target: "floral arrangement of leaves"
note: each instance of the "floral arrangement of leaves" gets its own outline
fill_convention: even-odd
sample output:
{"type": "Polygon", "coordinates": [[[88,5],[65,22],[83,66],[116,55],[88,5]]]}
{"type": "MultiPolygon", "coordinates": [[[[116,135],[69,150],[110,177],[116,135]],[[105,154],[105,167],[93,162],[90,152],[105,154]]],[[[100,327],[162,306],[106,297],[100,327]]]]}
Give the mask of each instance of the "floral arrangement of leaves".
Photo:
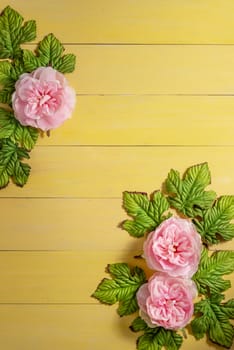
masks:
{"type": "Polygon", "coordinates": [[[190,167],[181,178],[179,172],[172,169],[169,173],[162,187],[162,191],[155,191],[149,199],[146,193],[138,192],[123,192],[123,207],[132,219],[125,220],[122,224],[122,228],[135,238],[146,237],[164,222],[175,215],[192,223],[201,237],[202,243],[202,251],[197,271],[192,277],[192,283],[195,283],[198,293],[198,298],[194,304],[193,316],[184,329],[167,329],[161,326],[149,327],[139,312],[139,304],[137,298],[137,291],[148,281],[144,270],[137,266],[131,267],[126,263],[118,263],[107,265],[107,272],[112,277],[103,279],[92,296],[105,304],[119,304],[117,311],[120,317],[138,312],[138,314],[130,326],[132,332],[142,332],[137,341],[137,350],[161,350],[163,347],[168,350],[176,350],[181,347],[187,326],[191,329],[194,337],[198,340],[206,336],[214,343],[226,348],[232,348],[234,333],[234,327],[230,320],[234,318],[234,299],[225,300],[224,292],[231,287],[231,282],[222,276],[234,272],[234,251],[224,251],[220,250],[212,252],[208,249],[211,245],[230,240],[234,237],[234,224],[230,221],[234,220],[234,195],[217,197],[214,191],[207,191],[206,187],[212,182],[207,162],[190,167]]]}
{"type": "Polygon", "coordinates": [[[72,54],[63,54],[64,48],[57,38],[52,34],[47,35],[38,45],[35,52],[22,48],[22,44],[35,40],[36,36],[36,24],[34,20],[24,21],[23,17],[8,5],[3,11],[0,16],[0,188],[7,186],[11,178],[17,186],[24,186],[28,179],[30,172],[30,166],[23,161],[30,158],[28,153],[33,149],[42,130],[28,125],[23,125],[16,119],[12,103],[12,96],[15,91],[15,87],[16,83],[24,73],[30,73],[41,67],[51,67],[63,74],[74,72],[76,57],[72,54]]]}

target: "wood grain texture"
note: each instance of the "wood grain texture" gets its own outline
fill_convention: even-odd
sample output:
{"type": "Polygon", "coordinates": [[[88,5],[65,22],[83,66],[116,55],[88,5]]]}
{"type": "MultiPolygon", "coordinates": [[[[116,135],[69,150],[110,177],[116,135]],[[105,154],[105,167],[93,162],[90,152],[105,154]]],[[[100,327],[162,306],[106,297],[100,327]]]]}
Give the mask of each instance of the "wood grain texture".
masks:
{"type": "Polygon", "coordinates": [[[230,194],[234,188],[234,165],[231,161],[233,154],[233,147],[181,147],[177,146],[169,147],[75,147],[51,147],[38,147],[33,150],[31,159],[32,173],[28,183],[24,188],[18,188],[12,184],[0,192],[0,197],[57,197],[104,198],[121,197],[123,191],[144,191],[150,193],[160,188],[171,168],[177,169],[183,173],[189,166],[208,161],[212,175],[212,188],[219,194],[230,194]]]}
{"type": "MultiPolygon", "coordinates": [[[[1,228],[8,234],[0,235],[0,250],[49,250],[54,251],[59,250],[88,251],[94,253],[97,251],[110,251],[114,249],[120,251],[127,252],[131,246],[135,251],[135,255],[142,251],[143,240],[130,237],[129,234],[120,227],[121,222],[129,218],[122,207],[122,199],[118,198],[114,199],[108,198],[104,199],[50,198],[45,199],[43,198],[0,198],[0,207],[4,208],[4,215],[1,219],[1,228]],[[14,213],[14,220],[12,220],[12,213],[14,213]]],[[[233,242],[228,241],[218,245],[211,246],[211,249],[233,249],[233,242]]]]}
{"type": "Polygon", "coordinates": [[[77,57],[77,66],[76,71],[72,74],[67,76],[71,84],[76,90],[77,94],[105,94],[109,95],[140,94],[183,94],[187,95],[194,94],[216,94],[234,94],[234,75],[233,68],[234,46],[230,45],[216,46],[218,45],[73,45],[68,47],[67,52],[73,52],[77,57]]]}
{"type": "MultiPolygon", "coordinates": [[[[125,262],[133,266],[137,265],[144,268],[148,276],[152,275],[152,271],[148,270],[143,259],[133,259],[134,255],[138,255],[142,252],[134,247],[134,242],[128,245],[128,251],[116,250],[109,251],[97,250],[95,252],[89,251],[63,252],[0,252],[0,259],[1,267],[0,276],[1,282],[0,289],[1,303],[40,303],[44,304],[49,303],[89,303],[99,303],[94,299],[90,297],[101,280],[105,277],[110,277],[104,272],[107,265],[111,263],[125,262]]],[[[233,297],[231,288],[226,293],[227,298],[233,297]]],[[[225,277],[234,283],[234,274],[225,277]]]]}
{"type": "Polygon", "coordinates": [[[65,122],[62,127],[52,131],[51,137],[44,137],[39,139],[39,145],[130,145],[212,145],[234,145],[233,138],[234,120],[233,116],[234,104],[234,96],[160,96],[152,95],[90,96],[86,96],[78,96],[76,108],[71,119],[65,122]]]}
{"type": "MultiPolygon", "coordinates": [[[[85,0],[42,0],[38,1],[18,0],[1,0],[1,9],[10,4],[27,19],[37,19],[38,40],[52,31],[64,44],[67,53],[75,53],[77,57],[77,69],[66,77],[77,92],[77,105],[72,117],[60,128],[52,132],[50,138],[44,137],[40,139],[38,145],[31,153],[32,172],[28,183],[23,189],[12,185],[0,191],[1,221],[0,250],[0,339],[3,350],[91,350],[116,349],[133,350],[137,336],[131,333],[128,327],[134,316],[120,319],[116,313],[116,306],[108,307],[100,304],[90,296],[102,278],[106,277],[105,268],[108,263],[123,262],[144,266],[144,261],[132,258],[142,253],[142,240],[133,239],[117,225],[128,216],[121,207],[123,190],[152,192],[160,188],[170,169],[174,168],[182,172],[191,165],[208,161],[212,176],[211,188],[219,194],[234,194],[233,136],[234,118],[234,71],[233,67],[234,47],[234,2],[230,0],[167,0],[147,0],[143,1],[121,0],[85,0]]],[[[197,341],[190,334],[180,350],[219,349],[205,340],[197,341]]],[[[234,250],[233,241],[210,248],[234,250]]],[[[226,298],[233,297],[233,287],[226,292],[226,298]]],[[[34,43],[25,47],[32,49],[36,47],[34,43]]],[[[230,277],[234,285],[234,273],[230,277]]],[[[148,276],[152,273],[146,270],[148,276]]]]}
{"type": "MultiPolygon", "coordinates": [[[[105,350],[111,343],[111,349],[118,350],[121,348],[125,350],[133,350],[135,346],[135,341],[138,336],[130,331],[128,328],[135,316],[130,316],[120,319],[116,313],[116,307],[108,307],[104,305],[0,305],[0,330],[1,344],[4,345],[4,350],[29,350],[33,349],[38,350],[52,350],[50,349],[63,350],[69,348],[69,350],[78,350],[76,349],[88,350],[100,348],[105,350]],[[91,328],[91,321],[96,326],[91,328]]],[[[180,349],[183,350],[197,350],[198,347],[205,350],[219,350],[220,347],[207,343],[205,339],[198,341],[191,341],[191,336],[189,336],[180,349]]]]}
{"type": "Polygon", "coordinates": [[[117,2],[114,0],[101,0],[97,3],[93,0],[75,0],[57,1],[53,0],[49,1],[43,0],[35,2],[30,2],[26,0],[1,0],[1,8],[9,5],[13,7],[17,10],[27,19],[36,19],[38,26],[38,38],[41,39],[44,35],[53,31],[62,41],[72,43],[146,43],[150,43],[217,44],[233,44],[234,40],[233,35],[233,19],[234,5],[232,0],[213,0],[200,1],[192,0],[188,1],[184,0],[156,0],[135,1],[127,0],[121,0],[117,2]]]}

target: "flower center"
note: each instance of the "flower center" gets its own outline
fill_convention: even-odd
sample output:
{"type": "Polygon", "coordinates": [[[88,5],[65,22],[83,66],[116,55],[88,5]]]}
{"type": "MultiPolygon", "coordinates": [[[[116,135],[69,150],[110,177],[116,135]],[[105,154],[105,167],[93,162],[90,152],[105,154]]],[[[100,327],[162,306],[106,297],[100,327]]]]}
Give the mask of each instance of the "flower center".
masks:
{"type": "Polygon", "coordinates": [[[169,237],[165,239],[161,238],[160,238],[158,242],[156,243],[157,247],[155,247],[157,252],[159,252],[160,255],[162,259],[168,260],[175,258],[176,255],[177,257],[179,246],[179,242],[175,241],[174,241],[173,237],[169,237]]]}
{"type": "Polygon", "coordinates": [[[50,96],[47,94],[43,96],[39,99],[39,105],[41,106],[45,103],[51,99],[51,96],[50,96]]]}

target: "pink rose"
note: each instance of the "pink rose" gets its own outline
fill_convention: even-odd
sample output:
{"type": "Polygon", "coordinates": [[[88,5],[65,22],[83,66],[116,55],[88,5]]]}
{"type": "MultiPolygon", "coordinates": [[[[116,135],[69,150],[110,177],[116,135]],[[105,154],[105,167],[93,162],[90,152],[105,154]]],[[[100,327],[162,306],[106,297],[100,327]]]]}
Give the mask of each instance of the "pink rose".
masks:
{"type": "Polygon", "coordinates": [[[197,295],[197,291],[195,283],[189,279],[178,278],[169,276],[163,273],[155,274],[150,279],[148,283],[142,285],[137,292],[137,299],[140,310],[140,315],[151,328],[158,326],[174,330],[182,328],[188,323],[193,313],[194,308],[193,304],[193,300],[197,295]]]}
{"type": "Polygon", "coordinates": [[[154,231],[149,234],[144,244],[144,256],[148,265],[151,269],[164,272],[172,276],[181,276],[189,279],[197,270],[200,259],[202,247],[201,237],[197,232],[194,225],[189,220],[173,217],[166,220],[154,231]]]}
{"type": "Polygon", "coordinates": [[[56,128],[62,124],[66,119],[70,117],[75,105],[75,91],[70,87],[69,87],[66,79],[63,74],[50,67],[41,67],[30,73],[23,73],[15,85],[15,91],[12,96],[12,102],[15,115],[16,118],[22,125],[35,127],[45,131],[56,128]]]}

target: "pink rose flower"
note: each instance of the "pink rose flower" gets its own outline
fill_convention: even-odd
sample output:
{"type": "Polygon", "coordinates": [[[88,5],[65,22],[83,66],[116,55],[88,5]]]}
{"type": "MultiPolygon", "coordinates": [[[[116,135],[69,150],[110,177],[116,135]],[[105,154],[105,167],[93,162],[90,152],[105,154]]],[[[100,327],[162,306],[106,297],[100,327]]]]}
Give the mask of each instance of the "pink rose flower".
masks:
{"type": "Polygon", "coordinates": [[[148,265],[151,269],[167,273],[169,275],[177,277],[181,276],[189,279],[197,270],[200,259],[202,247],[201,237],[197,232],[194,225],[188,220],[175,217],[172,217],[162,222],[160,226],[156,228],[156,230],[150,233],[144,243],[144,256],[148,265]]]}
{"type": "Polygon", "coordinates": [[[148,283],[142,285],[137,292],[137,299],[140,310],[140,316],[146,322],[149,327],[153,328],[159,326],[169,329],[175,330],[183,328],[189,321],[193,313],[194,308],[193,304],[193,300],[197,295],[197,291],[195,283],[190,279],[176,278],[163,273],[155,273],[150,279],[148,283]]]}
{"type": "Polygon", "coordinates": [[[22,125],[35,127],[45,131],[56,128],[62,124],[66,119],[70,117],[75,105],[75,97],[76,99],[75,91],[70,87],[69,87],[66,79],[63,74],[60,73],[51,67],[41,67],[30,73],[23,73],[15,85],[15,91],[12,96],[12,102],[15,115],[16,118],[22,125]]]}

